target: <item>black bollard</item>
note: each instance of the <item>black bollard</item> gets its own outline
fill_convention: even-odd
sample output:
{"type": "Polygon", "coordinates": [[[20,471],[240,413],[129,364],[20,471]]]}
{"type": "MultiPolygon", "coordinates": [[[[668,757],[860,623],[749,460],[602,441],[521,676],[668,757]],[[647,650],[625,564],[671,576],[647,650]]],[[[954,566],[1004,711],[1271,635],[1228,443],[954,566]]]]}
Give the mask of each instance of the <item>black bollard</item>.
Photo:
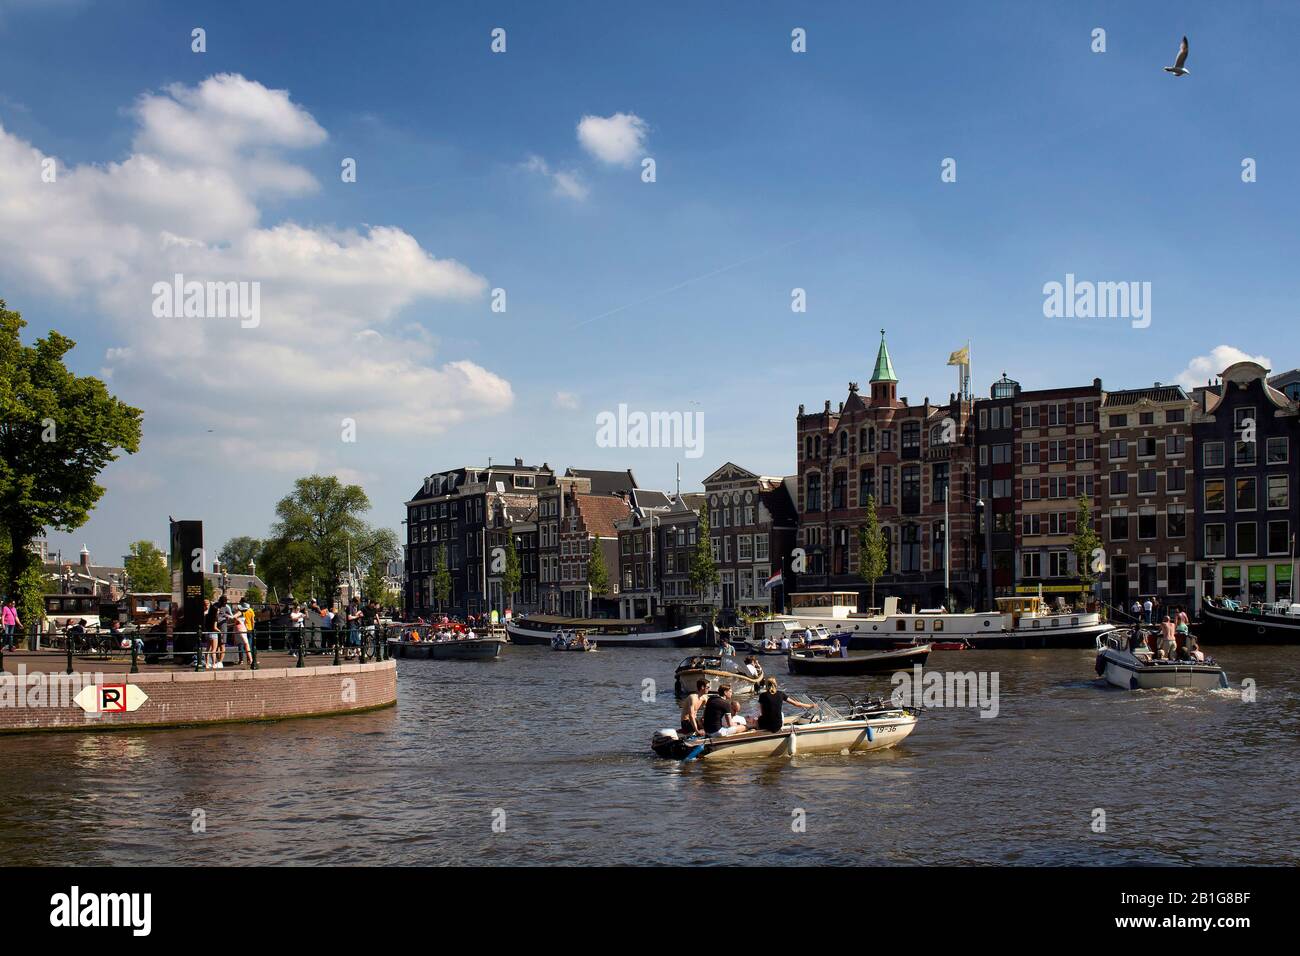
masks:
{"type": "Polygon", "coordinates": [[[201,655],[202,651],[203,640],[201,636],[201,632],[196,632],[196,645],[194,655],[194,659],[193,670],[197,672],[204,667],[201,655]]]}
{"type": "Polygon", "coordinates": [[[303,668],[305,665],[304,659],[305,645],[305,631],[299,630],[297,634],[297,659],[296,668],[303,668]]]}
{"type": "Polygon", "coordinates": [[[336,638],[334,646],[333,666],[339,666],[341,662],[340,657],[340,646],[341,644],[340,635],[336,635],[336,638]]]}
{"type": "Polygon", "coordinates": [[[130,673],[139,673],[137,644],[134,638],[131,641],[131,662],[130,673]]]}
{"type": "Polygon", "coordinates": [[[67,659],[66,670],[67,674],[72,674],[74,669],[73,666],[73,635],[67,634],[65,638],[67,653],[67,659]]]}
{"type": "Polygon", "coordinates": [[[255,632],[250,637],[251,670],[256,670],[259,668],[257,654],[257,645],[255,632]]]}

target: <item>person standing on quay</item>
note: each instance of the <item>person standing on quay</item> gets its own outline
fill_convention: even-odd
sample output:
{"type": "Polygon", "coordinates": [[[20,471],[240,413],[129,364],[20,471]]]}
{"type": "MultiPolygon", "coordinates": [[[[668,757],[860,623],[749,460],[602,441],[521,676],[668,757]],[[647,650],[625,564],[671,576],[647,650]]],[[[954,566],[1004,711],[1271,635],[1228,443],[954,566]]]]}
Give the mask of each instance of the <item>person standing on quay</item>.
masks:
{"type": "Polygon", "coordinates": [[[0,622],[3,626],[5,650],[14,651],[14,636],[16,628],[21,628],[21,621],[17,612],[15,600],[11,597],[5,603],[0,611],[0,622]]]}
{"type": "Polygon", "coordinates": [[[1153,615],[1154,606],[1152,600],[1148,596],[1143,603],[1142,607],[1143,611],[1144,623],[1149,624],[1153,623],[1154,620],[1153,615]]]}

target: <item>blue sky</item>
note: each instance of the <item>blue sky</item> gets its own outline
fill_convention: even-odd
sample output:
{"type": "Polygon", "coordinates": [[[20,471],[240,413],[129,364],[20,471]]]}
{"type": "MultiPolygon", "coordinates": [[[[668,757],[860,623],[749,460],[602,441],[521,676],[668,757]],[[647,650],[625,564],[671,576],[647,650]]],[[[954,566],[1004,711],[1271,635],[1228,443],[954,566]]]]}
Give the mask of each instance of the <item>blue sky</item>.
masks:
{"type": "Polygon", "coordinates": [[[555,466],[631,467],[645,487],[670,487],[679,462],[687,489],[727,459],[769,475],[792,471],[796,406],[842,400],[849,380],[867,381],[883,326],[906,397],[944,399],[955,384],[946,356],[969,339],[979,392],[1004,369],[1029,388],[1091,381],[1123,388],[1199,374],[1236,350],[1295,367],[1296,109],[1290,54],[1300,10],[1289,4],[938,4],[926,9],[861,3],[312,3],[0,2],[0,125],[10,140],[0,210],[35,196],[42,224],[0,219],[0,293],[39,333],[53,326],[79,340],[71,362],[146,410],[144,450],[106,473],[109,492],[87,526],[51,544],[115,557],[136,537],[164,541],[167,515],[204,518],[212,550],[233,534],[264,535],[277,499],[300,473],[334,471],[365,484],[378,522],[397,527],[405,497],[432,470],[517,456],[555,466]],[[138,320],[140,289],[171,274],[173,246],[151,246],[165,232],[235,277],[260,278],[272,299],[263,329],[163,327],[138,320]],[[1136,330],[1123,319],[1046,320],[1041,287],[1070,273],[1087,280],[1151,282],[1152,325],[1136,330]],[[623,402],[636,409],[704,413],[703,457],[670,450],[596,448],[594,416],[623,402]],[[580,119],[634,114],[647,129],[630,165],[604,161],[578,140],[580,119]],[[225,73],[243,77],[239,121],[254,124],[276,90],[277,119],[249,133],[213,127],[211,150],[201,131],[217,110],[199,94],[225,73]],[[130,189],[109,163],[132,167],[153,156],[177,176],[156,188],[130,189]],[[19,181],[28,147],[59,160],[69,186],[19,181]],[[1190,35],[1189,78],[1165,75],[1183,33],[1190,35]],[[370,228],[392,229],[419,247],[396,254],[370,228]],[[561,194],[541,167],[579,182],[583,198],[561,194]],[[261,259],[264,241],[287,223],[299,232],[261,259]],[[257,179],[288,165],[307,186],[257,179]],[[177,187],[197,170],[225,191],[177,187]],[[81,194],[70,185],[99,168],[105,180],[81,194]],[[358,441],[339,441],[341,416],[357,420],[358,441]],[[341,158],[357,159],[357,183],[340,182],[341,158]],[[507,30],[507,53],[488,51],[493,27],[507,30]],[[506,289],[508,312],[490,311],[489,289],[506,289]],[[806,28],[808,53],[790,52],[792,28],[806,28]],[[655,159],[657,182],[641,182],[639,156],[655,159]],[[207,30],[207,53],[190,52],[190,30],[207,30]],[[336,252],[370,273],[339,276],[336,252]],[[939,181],[943,158],[957,159],[957,182],[939,181]],[[164,120],[143,120],[142,102],[168,107],[164,120]],[[791,312],[792,288],[807,290],[808,312],[791,312]],[[1244,157],[1258,161],[1258,182],[1240,181],[1244,157]],[[341,231],[348,235],[322,256],[315,240],[341,231]],[[1106,29],[1106,53],[1091,52],[1093,28],[1106,29]],[[293,262],[297,287],[272,286],[293,262]]]}

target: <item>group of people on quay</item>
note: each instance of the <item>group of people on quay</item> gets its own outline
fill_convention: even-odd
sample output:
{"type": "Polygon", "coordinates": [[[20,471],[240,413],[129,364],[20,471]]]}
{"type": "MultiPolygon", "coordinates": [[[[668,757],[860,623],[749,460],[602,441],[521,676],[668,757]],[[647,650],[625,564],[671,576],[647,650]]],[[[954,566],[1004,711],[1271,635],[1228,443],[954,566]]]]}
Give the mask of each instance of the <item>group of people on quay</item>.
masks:
{"type": "Polygon", "coordinates": [[[268,628],[282,627],[285,633],[285,649],[291,657],[307,647],[309,629],[319,630],[322,649],[334,649],[337,645],[345,658],[360,656],[363,630],[373,627],[382,614],[381,606],[374,600],[363,602],[354,599],[338,610],[333,604],[320,605],[315,599],[308,602],[289,601],[282,604],[264,606],[261,615],[245,600],[235,603],[223,593],[214,601],[205,599],[203,615],[203,655],[199,667],[203,669],[224,669],[228,645],[240,652],[240,659],[251,666],[252,655],[250,641],[260,620],[268,628]]]}
{"type": "Polygon", "coordinates": [[[801,709],[815,708],[814,703],[797,700],[779,689],[777,678],[769,676],[761,683],[762,689],[757,698],[758,712],[748,716],[742,715],[740,702],[733,697],[732,687],[728,684],[720,684],[716,693],[710,693],[708,680],[698,679],[695,691],[683,699],[681,713],[681,733],[689,738],[708,737],[726,737],[752,730],[779,732],[784,725],[783,705],[788,703],[801,709]]]}

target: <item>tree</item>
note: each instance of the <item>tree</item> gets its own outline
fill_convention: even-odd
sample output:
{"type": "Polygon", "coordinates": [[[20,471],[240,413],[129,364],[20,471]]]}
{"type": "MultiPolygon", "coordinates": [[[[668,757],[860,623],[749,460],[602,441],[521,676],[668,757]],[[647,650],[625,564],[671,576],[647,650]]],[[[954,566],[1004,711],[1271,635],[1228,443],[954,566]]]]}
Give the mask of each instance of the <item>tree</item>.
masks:
{"type": "Polygon", "coordinates": [[[1097,579],[1093,569],[1093,553],[1101,544],[1099,536],[1092,525],[1090,499],[1086,496],[1080,496],[1078,500],[1078,510],[1076,518],[1076,529],[1072,542],[1072,547],[1075,557],[1080,584],[1085,603],[1097,579]]]}
{"type": "Polygon", "coordinates": [[[211,578],[205,574],[202,587],[204,598],[208,600],[215,600],[215,586],[211,578]]]}
{"type": "Polygon", "coordinates": [[[870,584],[870,607],[875,607],[875,582],[887,571],[888,561],[887,544],[877,516],[874,496],[868,495],[865,506],[866,514],[864,524],[859,530],[859,575],[870,584]]]}
{"type": "Polygon", "coordinates": [[[164,592],[170,590],[170,575],[166,561],[166,555],[150,541],[141,540],[132,543],[124,563],[130,589],[136,593],[164,592]]]}
{"type": "Polygon", "coordinates": [[[362,592],[366,600],[373,600],[381,604],[388,603],[388,588],[384,565],[373,561],[368,567],[365,575],[361,583],[362,592]]]}
{"type": "Polygon", "coordinates": [[[720,576],[712,553],[709,523],[706,504],[699,508],[696,543],[691,558],[688,573],[688,577],[693,591],[703,598],[711,587],[715,587],[720,582],[720,576]]]}
{"type": "Polygon", "coordinates": [[[602,597],[609,593],[610,587],[608,570],[599,538],[592,538],[590,553],[587,564],[587,581],[589,589],[594,596],[602,597]]]}
{"type": "Polygon", "coordinates": [[[264,580],[289,587],[290,579],[299,583],[314,579],[327,585],[331,594],[348,566],[349,552],[354,566],[367,566],[373,563],[384,564],[398,556],[397,536],[390,528],[372,528],[362,517],[372,507],[365,491],[358,485],[345,485],[334,476],[311,475],[297,480],[291,493],[280,500],[276,507],[277,520],[272,529],[272,537],[263,549],[263,560],[268,565],[264,580]]]}
{"type": "Polygon", "coordinates": [[[442,545],[436,553],[433,574],[433,581],[434,595],[441,607],[450,601],[452,591],[452,580],[447,564],[446,546],[442,545]]]}
{"type": "Polygon", "coordinates": [[[260,558],[265,542],[259,539],[247,536],[238,536],[228,540],[217,555],[219,561],[232,573],[244,574],[248,572],[249,561],[257,562],[260,558]]]}
{"type": "Polygon", "coordinates": [[[251,585],[246,591],[243,599],[251,605],[259,605],[265,603],[265,596],[262,590],[255,585],[251,585]]]}
{"type": "Polygon", "coordinates": [[[518,593],[521,585],[522,575],[519,557],[516,547],[513,533],[507,533],[505,564],[502,580],[503,594],[507,607],[513,606],[513,596],[518,593]]]}
{"type": "Polygon", "coordinates": [[[54,330],[29,347],[22,344],[20,333],[26,325],[18,312],[8,310],[0,299],[0,450],[0,534],[7,538],[4,568],[0,569],[0,591],[15,597],[25,609],[40,601],[39,568],[30,544],[46,527],[68,532],[82,526],[105,490],[95,479],[121,452],[134,453],[139,447],[142,412],[113,397],[99,378],[76,376],[64,365],[64,357],[76,343],[54,330]]]}

